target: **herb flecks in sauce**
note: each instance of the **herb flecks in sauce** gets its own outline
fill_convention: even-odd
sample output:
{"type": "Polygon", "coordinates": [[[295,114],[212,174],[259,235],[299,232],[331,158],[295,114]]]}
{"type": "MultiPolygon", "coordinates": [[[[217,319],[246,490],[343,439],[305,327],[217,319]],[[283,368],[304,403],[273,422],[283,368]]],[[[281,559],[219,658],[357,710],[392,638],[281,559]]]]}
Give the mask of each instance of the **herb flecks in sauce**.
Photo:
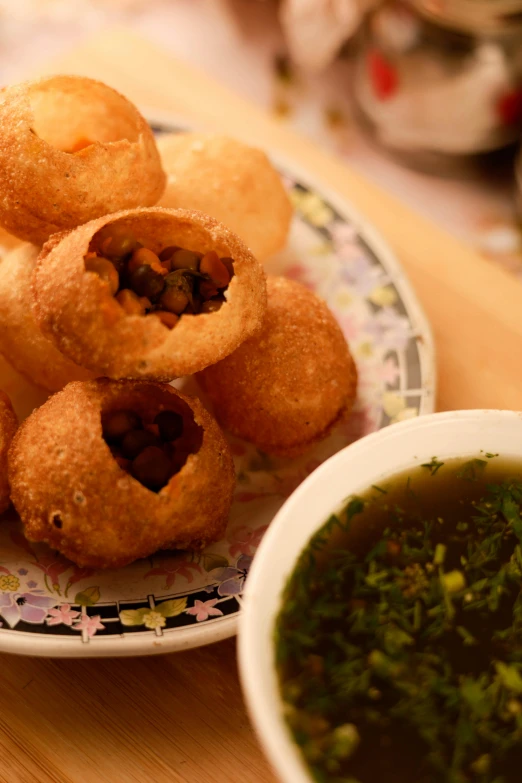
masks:
{"type": "Polygon", "coordinates": [[[522,465],[497,460],[485,459],[440,461],[435,458],[418,469],[371,488],[365,495],[351,499],[340,514],[332,516],[310,542],[288,584],[277,626],[277,660],[287,722],[317,782],[325,783],[519,783],[522,777],[522,465]]]}
{"type": "Polygon", "coordinates": [[[420,466],[423,468],[429,469],[431,475],[435,475],[444,465],[444,463],[440,461],[434,456],[429,463],[425,463],[420,466]]]}

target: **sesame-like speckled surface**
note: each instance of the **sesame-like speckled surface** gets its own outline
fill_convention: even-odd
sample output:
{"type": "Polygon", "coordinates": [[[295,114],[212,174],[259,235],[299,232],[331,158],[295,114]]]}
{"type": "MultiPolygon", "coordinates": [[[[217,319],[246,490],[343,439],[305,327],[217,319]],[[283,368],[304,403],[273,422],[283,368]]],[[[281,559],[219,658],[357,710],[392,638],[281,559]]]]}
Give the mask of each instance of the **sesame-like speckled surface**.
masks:
{"type": "Polygon", "coordinates": [[[167,178],[167,185],[159,204],[166,207],[195,209],[210,215],[226,225],[240,236],[256,257],[262,261],[285,246],[294,210],[278,173],[264,152],[232,138],[213,133],[179,133],[162,135],[157,143],[167,178]]]}
{"type": "Polygon", "coordinates": [[[92,373],[77,365],[60,353],[53,343],[43,335],[35,320],[33,312],[33,299],[31,289],[31,280],[40,248],[25,242],[0,259],[0,352],[15,369],[35,384],[50,391],[57,391],[69,382],[75,380],[87,380],[93,377],[92,373]]]}
{"type": "Polygon", "coordinates": [[[41,245],[54,232],[73,228],[97,217],[123,209],[156,204],[163,191],[165,180],[153,135],[147,123],[132,103],[110,87],[98,81],[76,76],[54,76],[10,86],[3,91],[0,107],[0,225],[16,236],[41,245]],[[95,142],[75,153],[64,151],[82,139],[95,142]]]}
{"type": "Polygon", "coordinates": [[[357,383],[357,371],[341,329],[324,301],[300,283],[281,277],[268,277],[268,312],[261,332],[247,341],[228,358],[208,368],[197,377],[213,404],[216,415],[224,427],[268,453],[283,456],[295,456],[325,437],[341,416],[350,409],[355,398],[357,383]]]}
{"type": "Polygon", "coordinates": [[[266,307],[266,282],[262,266],[236,235],[214,219],[199,212],[153,207],[122,212],[92,221],[64,235],[54,235],[42,249],[33,280],[36,317],[43,331],[67,357],[97,374],[115,378],[131,377],[166,381],[198,371],[226,356],[260,328],[266,307]],[[144,245],[158,252],[164,247],[175,245],[204,253],[212,250],[234,259],[234,275],[226,291],[226,302],[219,311],[209,314],[183,315],[173,329],[169,330],[154,317],[126,315],[109,291],[108,286],[94,273],[85,271],[84,258],[92,238],[102,227],[116,222],[125,227],[144,245]]]}
{"type": "Polygon", "coordinates": [[[216,422],[197,399],[184,396],[168,385],[129,381],[119,382],[100,379],[87,382],[73,382],[52,397],[23,423],[15,436],[9,455],[9,475],[12,499],[24,526],[26,536],[32,541],[44,541],[81,566],[100,568],[122,566],[164,548],[199,548],[219,539],[225,530],[235,484],[235,475],[230,449],[216,422]],[[187,426],[197,426],[203,430],[202,444],[196,453],[190,455],[182,468],[158,494],[150,491],[118,466],[102,436],[101,411],[130,408],[151,419],[161,410],[172,409],[182,414],[187,426]],[[61,524],[60,529],[52,522],[57,514],[61,524]]]}

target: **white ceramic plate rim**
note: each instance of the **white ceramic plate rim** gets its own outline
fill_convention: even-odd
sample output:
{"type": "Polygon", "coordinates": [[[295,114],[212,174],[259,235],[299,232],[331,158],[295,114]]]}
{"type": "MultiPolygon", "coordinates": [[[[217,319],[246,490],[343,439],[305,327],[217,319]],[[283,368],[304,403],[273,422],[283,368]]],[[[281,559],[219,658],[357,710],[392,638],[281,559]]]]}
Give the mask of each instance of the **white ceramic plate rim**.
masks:
{"type": "Polygon", "coordinates": [[[132,633],[109,637],[97,636],[93,645],[92,641],[83,647],[77,637],[59,637],[55,639],[49,636],[41,637],[37,633],[23,632],[19,631],[15,634],[6,629],[0,629],[0,652],[14,653],[20,655],[54,658],[91,657],[124,657],[160,654],[200,647],[229,638],[237,632],[237,615],[232,615],[225,618],[207,621],[204,625],[181,628],[164,629],[161,637],[156,636],[154,631],[141,631],[139,636],[132,633]]]}
{"type": "MultiPolygon", "coordinates": [[[[184,650],[209,644],[229,638],[237,633],[239,612],[232,615],[205,621],[201,626],[193,625],[182,628],[164,629],[161,637],[156,636],[155,631],[123,634],[109,637],[97,636],[93,643],[80,645],[77,638],[61,637],[54,638],[49,635],[18,631],[14,633],[8,629],[0,629],[0,651],[40,657],[98,657],[148,655],[184,650]]],[[[419,346],[419,355],[422,384],[429,391],[420,398],[419,415],[433,413],[436,391],[436,367],[434,342],[431,328],[416,295],[399,262],[392,251],[376,229],[364,219],[353,205],[330,189],[293,160],[269,151],[270,157],[280,170],[287,171],[325,198],[340,214],[352,223],[361,237],[388,271],[407,310],[408,317],[416,333],[423,338],[419,346]]],[[[195,127],[188,119],[172,113],[150,110],[142,106],[140,110],[150,124],[174,128],[195,127]]]]}
{"type": "MultiPolygon", "coordinates": [[[[319,493],[321,487],[338,474],[343,465],[370,458],[376,444],[381,447],[388,441],[395,439],[399,433],[404,436],[416,431],[420,434],[436,424],[461,423],[472,423],[480,434],[482,427],[496,427],[501,423],[515,430],[522,436],[522,412],[495,410],[468,410],[439,413],[391,425],[360,439],[334,455],[313,472],[293,493],[274,518],[257,551],[243,595],[243,609],[239,618],[238,659],[241,683],[251,719],[268,759],[283,783],[314,783],[297,747],[291,737],[284,720],[274,664],[275,647],[273,638],[275,619],[279,610],[282,591],[299,555],[312,535],[339,506],[334,501],[325,513],[314,519],[313,511],[304,522],[302,531],[291,541],[292,557],[286,551],[282,532],[296,511],[305,508],[305,515],[314,505],[313,497],[319,493]]],[[[477,450],[465,447],[436,455],[441,459],[457,456],[476,456],[477,450]]],[[[427,445],[411,451],[410,465],[415,464],[417,457],[429,460],[427,445]]],[[[347,488],[347,495],[362,491],[372,484],[372,480],[358,487],[356,481],[347,488]]],[[[376,470],[373,479],[378,484],[383,475],[376,470]]],[[[407,469],[407,465],[400,463],[391,472],[407,469]]],[[[522,444],[516,454],[522,457],[522,444]]]]}

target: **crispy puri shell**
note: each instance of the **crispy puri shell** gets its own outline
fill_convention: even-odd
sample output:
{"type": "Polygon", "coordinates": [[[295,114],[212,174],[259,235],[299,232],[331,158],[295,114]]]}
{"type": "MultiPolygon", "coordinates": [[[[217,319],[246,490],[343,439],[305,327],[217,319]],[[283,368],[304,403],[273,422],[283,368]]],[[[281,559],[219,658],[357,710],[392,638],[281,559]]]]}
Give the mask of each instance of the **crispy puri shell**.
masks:
{"type": "Polygon", "coordinates": [[[251,442],[267,453],[287,457],[297,456],[327,435],[335,424],[350,410],[356,395],[357,371],[341,329],[323,300],[297,282],[279,277],[267,277],[268,307],[262,332],[247,341],[230,356],[199,374],[197,378],[213,404],[217,420],[231,432],[251,442]]]}
{"type": "Polygon", "coordinates": [[[4,512],[8,507],[10,501],[9,497],[10,493],[8,478],[8,451],[18,425],[17,419],[8,396],[0,389],[0,514],[4,512]]]}
{"type": "Polygon", "coordinates": [[[262,261],[285,246],[292,217],[292,207],[279,175],[263,152],[231,138],[214,134],[184,133],[160,137],[158,147],[167,176],[167,186],[159,204],[164,207],[195,209],[210,215],[226,225],[241,237],[257,258],[262,261]]]}
{"type": "Polygon", "coordinates": [[[53,76],[8,87],[0,95],[0,224],[17,237],[41,244],[53,233],[75,227],[95,218],[118,210],[155,204],[163,192],[165,180],[153,135],[144,118],[128,100],[111,88],[98,81],[76,76],[53,76]],[[65,151],[88,141],[93,143],[75,152],[65,151]]]}
{"type": "Polygon", "coordinates": [[[93,377],[92,373],[78,366],[61,354],[49,339],[43,335],[34,318],[31,282],[39,250],[36,246],[25,243],[0,259],[0,352],[14,368],[35,384],[52,391],[57,391],[72,380],[86,380],[93,377]]]}
{"type": "Polygon", "coordinates": [[[229,448],[218,425],[197,399],[184,396],[168,385],[140,382],[119,382],[100,379],[90,382],[74,382],[52,397],[23,423],[13,441],[9,455],[9,474],[12,490],[12,500],[24,524],[27,537],[33,541],[44,541],[81,566],[98,568],[119,567],[166,547],[186,548],[201,547],[220,538],[225,530],[235,484],[234,468],[229,448]],[[130,408],[147,417],[163,409],[176,410],[204,430],[200,450],[189,456],[184,466],[159,493],[151,492],[118,466],[102,436],[101,411],[130,408]],[[60,528],[52,521],[59,518],[60,528]]]}
{"type": "Polygon", "coordinates": [[[0,258],[4,257],[8,253],[22,243],[22,240],[9,233],[0,227],[0,258]]]}
{"type": "Polygon", "coordinates": [[[42,329],[62,352],[75,362],[102,375],[114,378],[143,378],[166,381],[195,372],[223,358],[237,348],[241,342],[259,329],[266,309],[266,283],[263,268],[237,236],[213,219],[197,212],[154,207],[123,212],[96,220],[64,235],[52,237],[42,250],[33,279],[36,317],[42,329]],[[114,223],[122,224],[143,244],[158,252],[166,246],[175,245],[203,252],[215,249],[219,255],[233,257],[235,273],[225,294],[227,301],[219,311],[210,314],[184,315],[172,330],[167,329],[157,318],[126,314],[111,295],[107,284],[94,273],[85,271],[84,258],[92,238],[102,227],[114,223]]]}

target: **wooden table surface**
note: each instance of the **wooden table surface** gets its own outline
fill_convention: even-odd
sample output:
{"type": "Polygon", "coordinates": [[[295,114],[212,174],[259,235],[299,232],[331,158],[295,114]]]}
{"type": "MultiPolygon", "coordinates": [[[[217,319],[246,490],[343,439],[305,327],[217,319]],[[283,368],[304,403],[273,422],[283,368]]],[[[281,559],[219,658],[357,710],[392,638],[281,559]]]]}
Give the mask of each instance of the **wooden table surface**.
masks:
{"type": "MultiPolygon", "coordinates": [[[[186,783],[264,783],[275,779],[264,760],[248,721],[238,683],[234,640],[198,650],[150,658],[99,660],[46,660],[0,655],[0,782],[5,783],[69,783],[175,781],[186,783]]],[[[354,203],[378,227],[399,256],[432,322],[438,353],[439,384],[438,409],[490,407],[522,408],[522,285],[420,217],[308,141],[182,63],[177,62],[147,42],[121,30],[113,30],[41,69],[39,73],[77,73],[105,80],[141,106],[171,111],[194,122],[232,134],[291,158],[354,203]]]]}

